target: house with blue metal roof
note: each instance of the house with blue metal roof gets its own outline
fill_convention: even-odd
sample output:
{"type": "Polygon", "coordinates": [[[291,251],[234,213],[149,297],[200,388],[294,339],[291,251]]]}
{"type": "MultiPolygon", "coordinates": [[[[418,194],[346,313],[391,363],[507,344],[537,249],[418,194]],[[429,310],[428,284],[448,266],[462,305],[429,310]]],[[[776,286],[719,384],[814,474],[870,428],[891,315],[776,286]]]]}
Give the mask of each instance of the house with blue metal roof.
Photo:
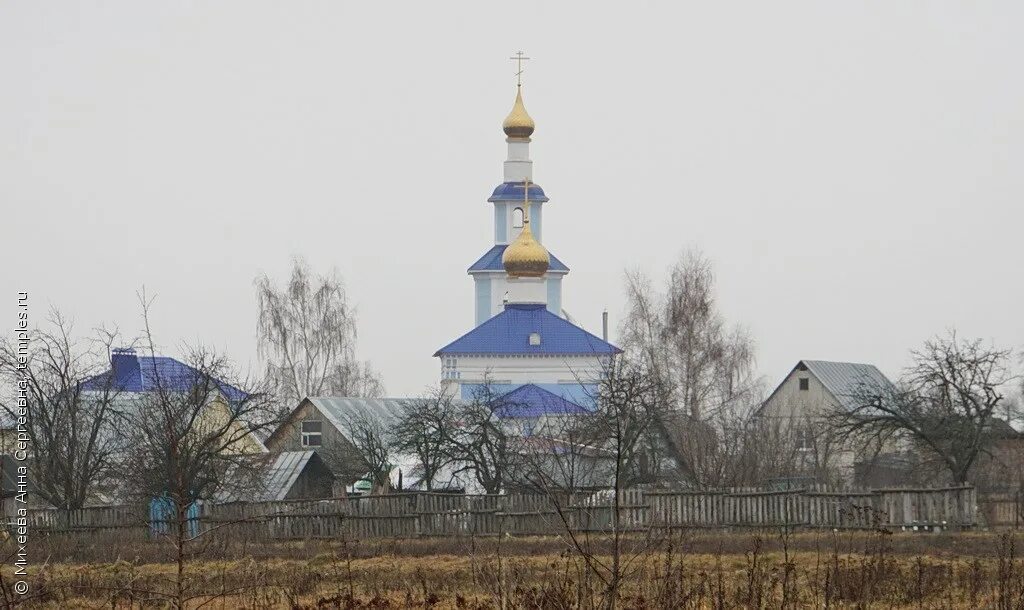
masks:
{"type": "MultiPolygon", "coordinates": [[[[111,368],[82,382],[83,393],[106,393],[113,396],[116,403],[123,409],[129,409],[150,394],[158,392],[187,392],[200,384],[211,382],[220,390],[212,397],[205,411],[212,418],[225,416],[223,409],[230,408],[229,404],[245,400],[248,396],[244,391],[223,380],[216,379],[208,380],[201,371],[172,357],[152,355],[139,355],[133,348],[119,348],[111,350],[111,368]]],[[[243,454],[267,453],[267,449],[256,435],[249,433],[234,444],[235,450],[243,454]]]]}
{"type": "MultiPolygon", "coordinates": [[[[172,391],[188,391],[201,381],[201,373],[193,367],[171,357],[138,355],[134,348],[118,348],[111,351],[111,369],[83,381],[82,388],[86,391],[102,391],[107,390],[123,394],[154,392],[159,390],[172,391]]],[[[228,400],[236,401],[242,400],[247,396],[245,392],[222,380],[212,380],[228,400]]]]}

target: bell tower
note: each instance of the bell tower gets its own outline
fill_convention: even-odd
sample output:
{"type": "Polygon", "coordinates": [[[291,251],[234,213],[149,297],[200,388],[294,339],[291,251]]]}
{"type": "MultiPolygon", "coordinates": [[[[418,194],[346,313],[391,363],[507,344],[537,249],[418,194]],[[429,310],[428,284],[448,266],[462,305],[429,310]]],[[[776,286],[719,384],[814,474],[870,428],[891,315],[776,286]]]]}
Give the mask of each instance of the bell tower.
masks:
{"type": "MultiPolygon", "coordinates": [[[[475,280],[475,324],[479,325],[502,310],[511,294],[512,283],[519,284],[506,270],[503,261],[507,249],[528,229],[532,240],[539,245],[542,239],[543,204],[549,201],[542,188],[533,181],[533,166],[529,149],[536,126],[523,101],[522,62],[529,59],[521,51],[511,58],[517,65],[516,95],[512,109],[502,123],[507,145],[507,156],[503,168],[503,181],[487,200],[494,205],[494,246],[469,268],[468,272],[475,280]]],[[[553,255],[549,255],[549,266],[539,279],[533,277],[529,283],[539,285],[531,293],[536,302],[544,303],[549,311],[563,317],[561,280],[570,270],[553,255]]]]}

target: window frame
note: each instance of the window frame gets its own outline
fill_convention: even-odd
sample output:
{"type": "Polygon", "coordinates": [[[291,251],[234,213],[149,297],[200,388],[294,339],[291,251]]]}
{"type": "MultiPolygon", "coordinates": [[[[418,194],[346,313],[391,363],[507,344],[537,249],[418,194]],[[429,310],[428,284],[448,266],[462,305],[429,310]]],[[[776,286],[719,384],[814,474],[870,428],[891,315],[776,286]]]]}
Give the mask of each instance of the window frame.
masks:
{"type": "Polygon", "coordinates": [[[809,427],[801,427],[797,428],[795,448],[798,453],[803,454],[812,453],[815,449],[814,436],[813,432],[809,427]]]}
{"type": "Polygon", "coordinates": [[[300,423],[300,444],[304,447],[323,447],[323,420],[305,420],[300,423]],[[306,424],[318,424],[320,430],[312,431],[306,431],[306,424]],[[309,442],[315,438],[317,443],[309,442]]]}

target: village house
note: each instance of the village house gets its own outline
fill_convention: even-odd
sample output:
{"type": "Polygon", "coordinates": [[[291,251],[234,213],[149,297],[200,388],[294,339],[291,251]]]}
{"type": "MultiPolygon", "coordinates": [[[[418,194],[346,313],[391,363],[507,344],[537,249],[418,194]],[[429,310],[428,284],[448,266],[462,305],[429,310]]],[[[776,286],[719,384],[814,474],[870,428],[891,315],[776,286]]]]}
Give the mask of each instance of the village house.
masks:
{"type": "Polygon", "coordinates": [[[858,399],[868,394],[886,392],[893,384],[875,365],[817,360],[800,360],[762,404],[756,413],[759,424],[773,431],[780,445],[776,450],[792,455],[796,467],[792,477],[794,483],[854,483],[856,471],[867,472],[863,462],[895,453],[896,447],[880,447],[866,448],[830,430],[828,416],[838,410],[850,412],[860,406],[858,399]]]}
{"type": "MultiPolygon", "coordinates": [[[[83,395],[89,392],[109,392],[116,395],[116,402],[125,409],[130,409],[133,401],[142,399],[147,395],[161,390],[173,392],[185,392],[191,389],[201,373],[187,364],[168,356],[140,356],[133,348],[119,348],[111,351],[111,368],[82,382],[83,395]]],[[[245,392],[222,380],[213,380],[219,390],[212,395],[204,412],[204,416],[211,426],[228,417],[229,402],[246,398],[245,392]]],[[[238,455],[267,454],[267,449],[257,435],[242,429],[244,422],[237,421],[232,424],[238,427],[237,440],[230,449],[238,455]]]]}
{"type": "MultiPolygon", "coordinates": [[[[405,409],[421,398],[383,398],[325,397],[305,397],[265,441],[269,452],[315,450],[336,477],[336,494],[344,491],[369,491],[363,488],[368,466],[353,436],[368,428],[371,434],[385,436],[399,421],[405,409]]],[[[509,434],[520,437],[534,437],[538,441],[524,446],[542,446],[540,438],[559,432],[559,419],[587,414],[587,409],[535,384],[524,384],[513,390],[492,398],[491,408],[509,434]]],[[[390,479],[393,488],[416,489],[424,487],[424,482],[417,478],[415,458],[396,453],[390,479]]],[[[434,483],[439,488],[462,488],[473,483],[445,470],[434,483]]],[[[467,401],[453,399],[456,404],[467,401]]]]}
{"type": "Polygon", "coordinates": [[[353,426],[359,425],[370,426],[376,431],[388,430],[396,424],[406,403],[415,399],[382,399],[339,397],[307,397],[297,404],[266,440],[266,447],[273,453],[289,451],[315,451],[335,476],[335,493],[341,493],[363,479],[367,473],[368,468],[359,450],[353,442],[353,426]]]}

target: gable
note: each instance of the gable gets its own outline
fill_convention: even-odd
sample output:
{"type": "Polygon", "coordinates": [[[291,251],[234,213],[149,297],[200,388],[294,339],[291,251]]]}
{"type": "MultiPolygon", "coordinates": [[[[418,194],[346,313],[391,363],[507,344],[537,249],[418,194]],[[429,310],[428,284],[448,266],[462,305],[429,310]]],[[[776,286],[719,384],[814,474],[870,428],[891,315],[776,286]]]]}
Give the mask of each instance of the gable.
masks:
{"type": "Polygon", "coordinates": [[[288,442],[289,433],[296,432],[297,423],[305,420],[318,419],[333,427],[333,423],[325,418],[323,414],[319,412],[317,408],[308,398],[305,398],[290,410],[287,416],[278,425],[266,440],[267,447],[272,451],[279,451],[288,442]]]}
{"type": "Polygon", "coordinates": [[[320,396],[305,398],[293,409],[267,440],[267,445],[273,448],[279,448],[287,442],[287,435],[295,430],[298,422],[317,419],[328,425],[338,434],[343,437],[348,437],[348,423],[352,417],[364,417],[387,426],[397,423],[405,404],[417,399],[406,399],[384,398],[380,399],[320,396]]]}
{"type": "Polygon", "coordinates": [[[761,405],[758,415],[770,411],[775,415],[799,416],[818,415],[820,410],[840,408],[851,411],[858,407],[857,396],[867,391],[885,392],[893,385],[877,367],[867,364],[814,360],[801,360],[797,364],[761,405]],[[800,379],[806,379],[807,389],[801,389],[800,379]]]}

